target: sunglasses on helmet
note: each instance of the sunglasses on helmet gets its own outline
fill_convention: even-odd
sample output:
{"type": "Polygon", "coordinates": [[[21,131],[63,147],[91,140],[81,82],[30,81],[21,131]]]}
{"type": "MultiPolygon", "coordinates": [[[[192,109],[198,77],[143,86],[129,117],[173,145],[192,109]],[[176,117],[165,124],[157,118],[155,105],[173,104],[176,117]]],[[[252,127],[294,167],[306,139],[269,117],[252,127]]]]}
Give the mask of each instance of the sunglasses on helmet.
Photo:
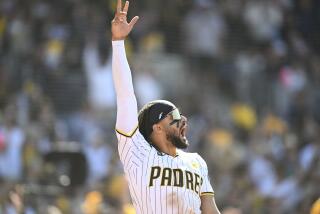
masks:
{"type": "Polygon", "coordinates": [[[174,121],[170,122],[170,126],[176,123],[181,122],[179,121],[183,118],[181,117],[182,115],[179,110],[180,109],[176,108],[175,109],[168,113],[168,115],[172,115],[173,120],[174,121]]]}

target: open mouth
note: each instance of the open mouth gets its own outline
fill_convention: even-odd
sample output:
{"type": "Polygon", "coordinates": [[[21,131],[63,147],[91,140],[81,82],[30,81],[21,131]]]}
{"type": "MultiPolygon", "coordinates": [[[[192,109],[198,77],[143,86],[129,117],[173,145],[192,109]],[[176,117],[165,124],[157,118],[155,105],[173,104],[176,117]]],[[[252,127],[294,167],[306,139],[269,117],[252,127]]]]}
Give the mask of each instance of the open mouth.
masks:
{"type": "Polygon", "coordinates": [[[180,136],[184,138],[186,137],[186,133],[187,125],[184,125],[180,130],[180,136]]]}

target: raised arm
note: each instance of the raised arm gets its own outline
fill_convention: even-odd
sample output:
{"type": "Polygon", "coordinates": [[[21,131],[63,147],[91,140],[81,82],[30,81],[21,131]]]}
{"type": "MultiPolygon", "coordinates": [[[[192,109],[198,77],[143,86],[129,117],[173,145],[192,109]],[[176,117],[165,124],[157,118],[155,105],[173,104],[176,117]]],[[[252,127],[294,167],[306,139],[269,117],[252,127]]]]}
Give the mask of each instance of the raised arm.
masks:
{"type": "Polygon", "coordinates": [[[126,56],[124,44],[124,40],[128,35],[131,31],[134,25],[137,21],[139,17],[135,16],[128,24],[127,19],[127,12],[129,7],[129,3],[127,0],[122,11],[122,4],[121,0],[118,0],[117,6],[117,10],[114,18],[111,24],[113,53],[112,56],[112,67],[113,77],[117,100],[117,115],[116,128],[118,131],[128,135],[133,131],[134,131],[138,124],[138,116],[137,103],[133,88],[131,72],[126,56]]]}

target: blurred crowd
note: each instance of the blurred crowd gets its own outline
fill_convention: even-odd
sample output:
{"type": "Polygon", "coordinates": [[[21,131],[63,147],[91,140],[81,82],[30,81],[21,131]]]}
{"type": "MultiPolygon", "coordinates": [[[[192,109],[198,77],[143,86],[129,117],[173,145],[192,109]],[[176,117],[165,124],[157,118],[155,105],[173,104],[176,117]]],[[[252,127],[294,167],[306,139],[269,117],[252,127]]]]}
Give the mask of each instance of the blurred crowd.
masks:
{"type": "MultiPolygon", "coordinates": [[[[136,93],[140,107],[152,99],[166,99],[175,103],[188,118],[189,124],[188,137],[191,145],[188,150],[202,155],[207,162],[217,204],[223,214],[266,213],[320,213],[320,14],[320,0],[137,0],[132,2],[129,15],[139,15],[140,19],[126,43],[128,56],[133,74],[136,93]]],[[[82,213],[89,214],[112,213],[134,213],[117,153],[117,143],[114,132],[116,110],[114,89],[112,84],[110,26],[116,1],[88,0],[1,0],[0,5],[0,214],[30,213],[82,213]]]]}

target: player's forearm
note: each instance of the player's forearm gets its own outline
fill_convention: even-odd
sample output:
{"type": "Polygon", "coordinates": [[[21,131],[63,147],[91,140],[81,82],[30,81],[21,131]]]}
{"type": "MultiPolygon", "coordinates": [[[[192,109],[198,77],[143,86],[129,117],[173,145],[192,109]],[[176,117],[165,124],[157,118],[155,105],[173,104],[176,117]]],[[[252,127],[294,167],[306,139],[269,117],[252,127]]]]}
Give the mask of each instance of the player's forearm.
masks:
{"type": "Polygon", "coordinates": [[[124,45],[124,41],[113,41],[112,44],[113,48],[112,63],[112,68],[114,84],[116,93],[117,101],[117,121],[116,128],[122,130],[120,131],[129,132],[133,130],[137,124],[137,105],[136,98],[134,92],[132,81],[131,71],[126,57],[125,49],[124,45]]]}
{"type": "Polygon", "coordinates": [[[134,96],[134,91],[132,81],[131,71],[127,60],[125,51],[124,42],[123,40],[119,41],[112,41],[113,50],[112,65],[113,75],[115,88],[117,95],[117,97],[134,96]]]}
{"type": "Polygon", "coordinates": [[[208,195],[204,195],[206,196],[201,196],[201,213],[204,214],[220,214],[220,213],[216,205],[215,201],[213,197],[208,195]]]}

